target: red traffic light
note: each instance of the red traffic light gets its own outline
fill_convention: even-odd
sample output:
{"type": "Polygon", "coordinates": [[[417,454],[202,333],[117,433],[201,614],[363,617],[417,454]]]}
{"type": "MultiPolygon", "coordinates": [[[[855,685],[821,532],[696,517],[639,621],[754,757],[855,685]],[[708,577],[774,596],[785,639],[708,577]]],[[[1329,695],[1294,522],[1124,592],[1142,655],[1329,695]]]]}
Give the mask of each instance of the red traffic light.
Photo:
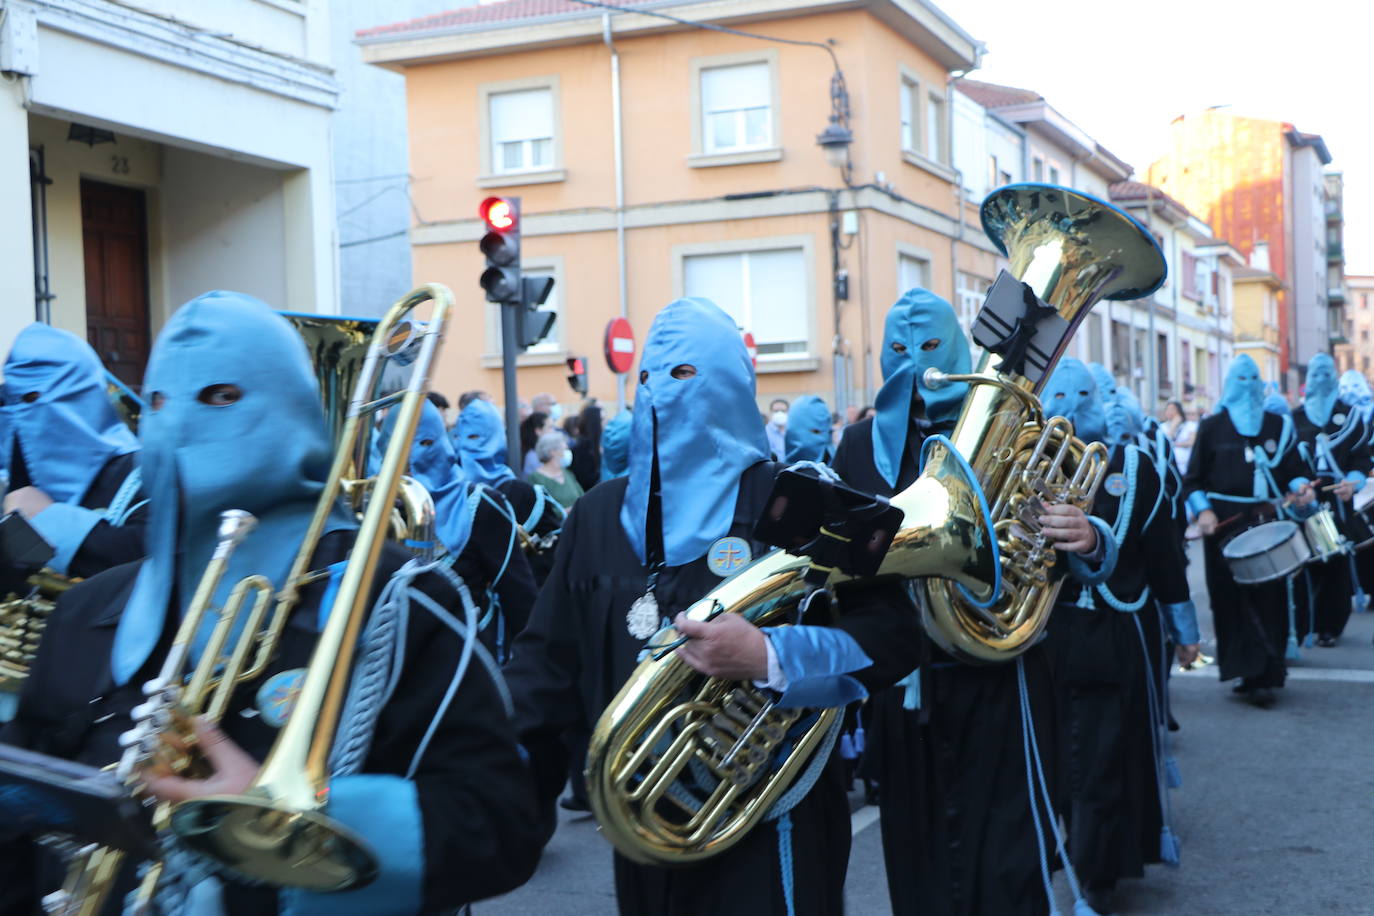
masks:
{"type": "Polygon", "coordinates": [[[479,208],[479,215],[484,222],[491,230],[499,232],[506,232],[515,228],[517,220],[516,215],[516,209],[509,200],[499,197],[489,197],[483,201],[479,208]]]}

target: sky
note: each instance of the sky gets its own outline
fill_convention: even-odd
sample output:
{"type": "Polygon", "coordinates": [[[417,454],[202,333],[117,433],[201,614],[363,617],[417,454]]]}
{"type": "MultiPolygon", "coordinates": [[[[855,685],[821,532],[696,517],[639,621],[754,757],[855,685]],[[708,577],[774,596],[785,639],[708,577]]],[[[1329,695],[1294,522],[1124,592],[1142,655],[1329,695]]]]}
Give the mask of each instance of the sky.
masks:
{"type": "Polygon", "coordinates": [[[1369,0],[1148,0],[933,0],[939,7],[986,48],[983,66],[969,77],[1033,90],[1109,150],[1135,167],[1138,180],[1167,146],[1169,122],[1179,115],[1226,104],[1239,114],[1290,122],[1300,131],[1321,134],[1334,160],[1328,168],[1344,172],[1346,273],[1374,275],[1374,107],[1369,104],[1374,72],[1374,3],[1369,0]]]}

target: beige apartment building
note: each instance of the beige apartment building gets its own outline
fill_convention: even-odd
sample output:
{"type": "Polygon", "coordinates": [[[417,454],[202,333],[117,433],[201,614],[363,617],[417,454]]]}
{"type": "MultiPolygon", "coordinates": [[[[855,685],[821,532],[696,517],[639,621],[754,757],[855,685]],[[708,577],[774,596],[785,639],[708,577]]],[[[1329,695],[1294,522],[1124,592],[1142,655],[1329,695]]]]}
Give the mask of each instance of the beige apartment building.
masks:
{"type": "Polygon", "coordinates": [[[1280,298],[1285,288],[1282,279],[1267,268],[1247,265],[1236,270],[1233,277],[1235,306],[1234,325],[1236,355],[1249,354],[1260,368],[1261,377],[1267,382],[1277,382],[1281,377],[1281,343],[1280,298]]]}
{"type": "Polygon", "coordinates": [[[613,402],[617,385],[600,356],[607,321],[625,314],[641,341],[656,311],[679,295],[707,296],[723,306],[757,342],[760,399],[820,394],[836,409],[869,402],[881,381],[878,359],[885,313],[902,290],[921,284],[955,301],[957,276],[996,277],[1000,261],[979,227],[976,201],[962,191],[951,135],[952,77],[978,66],[981,46],[933,6],[920,0],[741,0],[643,4],[645,12],[611,13],[568,0],[509,0],[366,30],[357,38],[366,61],[405,72],[407,87],[415,279],[452,285],[464,320],[449,334],[434,385],[451,396],[471,388],[500,392],[498,312],[481,298],[478,204],[489,193],[519,195],[523,203],[523,255],[526,272],[552,275],[557,282],[548,306],[559,313],[552,337],[520,357],[519,385],[524,397],[547,389],[571,404],[563,362],[568,355],[589,356],[591,394],[613,402]],[[829,128],[853,132],[849,147],[822,149],[817,137],[829,128]],[[648,14],[655,13],[758,33],[765,38],[718,32],[648,14]]]}
{"type": "Polygon", "coordinates": [[[1340,370],[1355,369],[1374,381],[1374,275],[1346,275],[1343,284],[1348,293],[1345,315],[1344,335],[1349,343],[1337,349],[1336,359],[1340,370]]]}

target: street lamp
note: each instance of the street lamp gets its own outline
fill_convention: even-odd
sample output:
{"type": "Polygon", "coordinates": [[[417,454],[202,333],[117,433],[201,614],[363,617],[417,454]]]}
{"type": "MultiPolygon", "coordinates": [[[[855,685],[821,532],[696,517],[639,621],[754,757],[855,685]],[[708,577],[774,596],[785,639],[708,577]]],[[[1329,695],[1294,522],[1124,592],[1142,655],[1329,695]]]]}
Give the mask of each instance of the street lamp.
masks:
{"type": "Polygon", "coordinates": [[[833,115],[829,124],[825,130],[817,136],[816,142],[824,152],[828,163],[837,168],[844,168],[848,163],[848,151],[853,139],[853,134],[851,130],[840,123],[833,115]]]}

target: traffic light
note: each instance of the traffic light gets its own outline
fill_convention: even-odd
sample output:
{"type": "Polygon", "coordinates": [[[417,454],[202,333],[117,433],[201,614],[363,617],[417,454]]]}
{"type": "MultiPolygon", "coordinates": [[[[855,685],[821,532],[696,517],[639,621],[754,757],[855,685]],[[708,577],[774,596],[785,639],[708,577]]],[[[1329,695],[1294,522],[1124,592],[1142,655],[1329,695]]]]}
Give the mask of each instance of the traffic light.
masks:
{"type": "Polygon", "coordinates": [[[585,360],[580,357],[568,357],[566,363],[570,373],[567,377],[568,382],[573,391],[584,397],[588,394],[588,380],[585,360]]]}
{"type": "Polygon", "coordinates": [[[522,292],[520,256],[520,198],[489,197],[479,206],[479,214],[487,229],[479,244],[486,265],[479,282],[490,302],[513,305],[517,303],[522,292]]]}
{"type": "Polygon", "coordinates": [[[520,285],[521,292],[518,301],[520,321],[517,328],[520,348],[525,349],[541,341],[550,333],[556,318],[556,313],[541,311],[540,307],[545,303],[551,292],[555,282],[552,277],[522,277],[520,285]]]}

